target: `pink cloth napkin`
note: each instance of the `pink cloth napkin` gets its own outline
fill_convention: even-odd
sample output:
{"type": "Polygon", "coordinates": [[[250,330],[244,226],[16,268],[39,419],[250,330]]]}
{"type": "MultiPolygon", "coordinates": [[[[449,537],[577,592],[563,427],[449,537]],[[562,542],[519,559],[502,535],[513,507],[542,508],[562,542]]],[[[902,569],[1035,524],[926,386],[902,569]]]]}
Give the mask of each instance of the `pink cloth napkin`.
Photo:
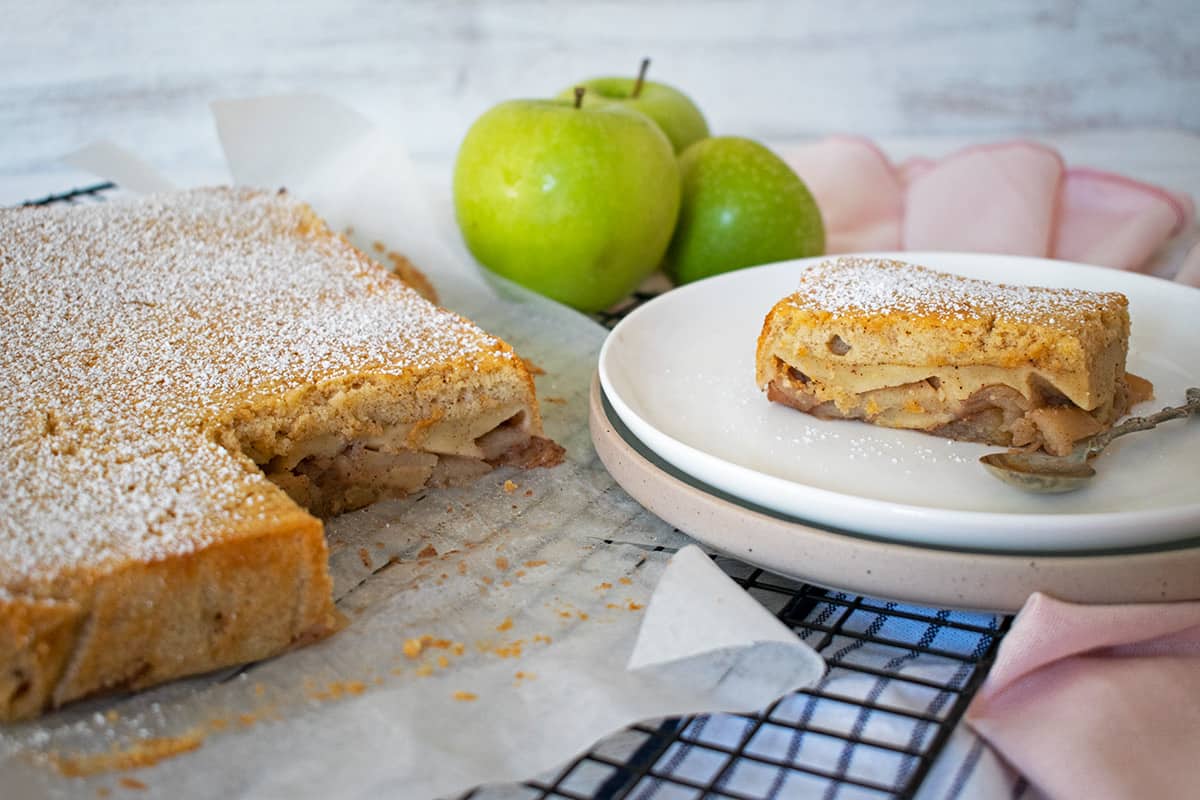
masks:
{"type": "Polygon", "coordinates": [[[1038,789],[1053,799],[1200,798],[1200,602],[1120,605],[1077,605],[1036,593],[1029,598],[1001,644],[994,667],[966,713],[967,722],[1038,789]]]}
{"type": "MultiPolygon", "coordinates": [[[[895,166],[875,144],[860,137],[832,136],[814,143],[782,150],[781,155],[807,183],[821,208],[827,229],[827,248],[830,253],[875,250],[952,250],[1045,256],[1123,269],[1142,270],[1165,242],[1190,226],[1196,216],[1191,197],[1091,168],[1068,167],[1056,150],[1034,142],[1016,141],[969,147],[939,160],[913,159],[895,166]]],[[[1200,287],[1200,248],[1194,248],[1176,273],[1176,280],[1200,287]]]]}

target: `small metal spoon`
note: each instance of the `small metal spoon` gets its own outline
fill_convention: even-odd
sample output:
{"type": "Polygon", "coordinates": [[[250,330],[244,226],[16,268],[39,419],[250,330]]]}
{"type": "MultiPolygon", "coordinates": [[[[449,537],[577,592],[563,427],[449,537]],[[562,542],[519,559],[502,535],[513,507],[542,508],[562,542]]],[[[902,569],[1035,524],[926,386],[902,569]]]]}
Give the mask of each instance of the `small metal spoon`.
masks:
{"type": "Polygon", "coordinates": [[[1080,441],[1069,455],[1054,456],[1039,452],[1010,452],[989,454],[981,457],[980,462],[997,478],[1024,490],[1039,493],[1063,493],[1081,488],[1095,475],[1095,471],[1086,461],[1099,453],[1115,439],[1129,433],[1153,428],[1165,421],[1188,416],[1200,410],[1200,388],[1189,388],[1186,394],[1187,402],[1182,406],[1168,407],[1152,415],[1132,418],[1106,431],[1080,441]]]}

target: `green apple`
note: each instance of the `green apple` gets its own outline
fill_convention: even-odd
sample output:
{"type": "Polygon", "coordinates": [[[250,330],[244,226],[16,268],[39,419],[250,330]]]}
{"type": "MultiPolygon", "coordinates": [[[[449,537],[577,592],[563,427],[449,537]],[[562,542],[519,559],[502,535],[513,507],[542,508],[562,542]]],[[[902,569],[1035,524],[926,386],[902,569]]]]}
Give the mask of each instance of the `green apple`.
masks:
{"type": "Polygon", "coordinates": [[[679,157],[684,189],[679,219],[666,259],[667,273],[679,284],[754,265],[823,254],[825,243],[824,228],[820,212],[807,187],[789,166],[765,146],[748,139],[736,137],[714,137],[694,143],[679,157]]]}
{"type": "Polygon", "coordinates": [[[680,175],[677,160],[667,137],[646,116],[616,104],[582,108],[574,102],[554,100],[514,100],[493,107],[471,126],[459,150],[454,171],[453,192],[457,219],[471,253],[488,269],[579,310],[598,311],[623,298],[659,266],[675,224],[680,201],[680,175]]]}
{"type": "Polygon", "coordinates": [[[573,97],[574,86],[582,86],[587,90],[584,99],[585,107],[607,104],[621,104],[639,111],[652,119],[670,139],[676,153],[680,153],[693,143],[708,136],[709,130],[706,120],[698,108],[687,95],[675,88],[665,84],[644,80],[650,60],[644,59],[638,78],[612,77],[600,77],[581,82],[561,92],[558,97],[565,100],[573,97]]]}

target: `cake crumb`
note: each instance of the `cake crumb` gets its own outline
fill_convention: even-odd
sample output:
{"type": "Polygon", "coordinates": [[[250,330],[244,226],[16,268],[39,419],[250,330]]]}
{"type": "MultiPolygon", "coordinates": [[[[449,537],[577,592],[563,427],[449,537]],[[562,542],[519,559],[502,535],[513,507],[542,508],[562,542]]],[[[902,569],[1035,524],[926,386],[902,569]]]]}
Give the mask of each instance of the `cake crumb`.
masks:
{"type": "Polygon", "coordinates": [[[510,479],[506,479],[503,485],[503,490],[507,493],[512,494],[516,489],[520,488],[518,484],[510,479]]]}
{"type": "Polygon", "coordinates": [[[623,585],[627,586],[632,585],[632,581],[627,577],[621,577],[618,582],[623,585]]]}
{"type": "Polygon", "coordinates": [[[496,568],[502,571],[508,570],[510,565],[508,559],[503,556],[500,556],[495,559],[495,564],[496,568]]]}
{"type": "Polygon", "coordinates": [[[550,636],[542,634],[536,634],[533,638],[534,643],[542,643],[549,644],[552,642],[552,638],[550,636]]]}
{"type": "Polygon", "coordinates": [[[513,622],[511,617],[506,617],[496,628],[496,630],[501,632],[509,630],[513,627],[513,622]]]}
{"type": "MultiPolygon", "coordinates": [[[[197,727],[178,737],[162,737],[140,740],[126,749],[115,749],[109,752],[71,756],[52,754],[48,759],[59,773],[67,777],[84,777],[100,773],[121,771],[148,767],[168,758],[198,749],[204,743],[204,732],[197,727]]],[[[147,788],[143,786],[129,788],[147,788]]]]}
{"type": "Polygon", "coordinates": [[[427,677],[431,675],[433,671],[433,666],[430,664],[423,664],[415,670],[415,674],[420,677],[427,677]]]}
{"type": "Polygon", "coordinates": [[[425,274],[419,269],[405,255],[390,250],[386,254],[386,259],[392,263],[392,273],[423,297],[433,303],[438,304],[438,295],[436,289],[425,274]]]}
{"type": "Polygon", "coordinates": [[[406,657],[410,659],[415,659],[419,657],[423,649],[423,645],[420,639],[414,638],[409,638],[403,644],[403,652],[406,657]]]}
{"type": "Polygon", "coordinates": [[[557,404],[561,405],[567,402],[566,398],[555,396],[542,397],[542,401],[546,403],[557,404]]]}
{"type": "Polygon", "coordinates": [[[530,374],[536,376],[547,374],[544,369],[543,369],[530,359],[522,357],[520,360],[530,374]]]}
{"type": "Polygon", "coordinates": [[[119,779],[119,783],[122,787],[133,790],[145,790],[149,787],[145,783],[137,779],[128,776],[124,776],[119,779]]]}
{"type": "Polygon", "coordinates": [[[439,554],[436,548],[431,544],[427,544],[417,555],[418,559],[425,559],[436,558],[439,554]]]}
{"type": "Polygon", "coordinates": [[[380,253],[385,253],[387,248],[384,243],[378,240],[372,241],[372,247],[375,252],[380,253]]]}
{"type": "Polygon", "coordinates": [[[460,575],[465,575],[467,571],[467,566],[465,561],[459,561],[457,564],[457,573],[460,575]]]}
{"type": "Polygon", "coordinates": [[[515,640],[505,645],[499,645],[491,649],[493,654],[501,658],[519,658],[523,653],[524,640],[515,640]]]}
{"type": "Polygon", "coordinates": [[[441,669],[445,669],[449,666],[449,662],[448,658],[444,655],[439,655],[436,660],[437,666],[441,669]]]}
{"type": "Polygon", "coordinates": [[[628,610],[633,611],[638,611],[643,609],[644,605],[637,603],[631,599],[627,603],[628,610]]]}
{"type": "Polygon", "coordinates": [[[456,691],[452,696],[454,700],[462,702],[471,702],[478,699],[478,695],[474,693],[465,691],[456,691]]]}
{"type": "Polygon", "coordinates": [[[360,547],[358,550],[358,554],[361,562],[366,569],[371,569],[372,565],[372,561],[368,550],[364,547],[360,547]]]}
{"type": "Polygon", "coordinates": [[[609,590],[613,588],[612,584],[606,581],[600,583],[596,588],[596,590],[601,591],[605,591],[609,590]]]}
{"type": "Polygon", "coordinates": [[[524,493],[525,498],[526,497],[532,497],[534,493],[531,489],[527,489],[524,493]]]}
{"type": "Polygon", "coordinates": [[[548,563],[546,560],[531,560],[524,562],[524,566],[528,568],[534,568],[544,566],[548,563]]]}

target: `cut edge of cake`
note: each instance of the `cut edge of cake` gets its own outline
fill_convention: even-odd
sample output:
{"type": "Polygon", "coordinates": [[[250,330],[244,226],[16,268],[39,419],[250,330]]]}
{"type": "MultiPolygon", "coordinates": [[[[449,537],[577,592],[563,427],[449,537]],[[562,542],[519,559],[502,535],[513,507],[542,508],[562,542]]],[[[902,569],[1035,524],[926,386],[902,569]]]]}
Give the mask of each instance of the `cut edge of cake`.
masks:
{"type": "MultiPolygon", "coordinates": [[[[278,336],[280,381],[261,375],[248,383],[220,360],[241,354],[238,338],[217,331],[224,309],[210,309],[213,322],[189,329],[203,341],[232,342],[230,352],[198,351],[201,364],[171,361],[160,376],[121,366],[110,407],[95,421],[85,418],[96,401],[64,396],[44,408],[47,388],[71,389],[53,370],[77,376],[105,355],[141,314],[159,326],[206,312],[164,272],[161,284],[98,261],[119,279],[80,299],[83,332],[75,339],[56,317],[11,334],[61,330],[66,349],[58,361],[24,367],[19,351],[0,358],[0,373],[10,374],[4,430],[20,434],[8,465],[35,483],[57,464],[85,477],[55,504],[54,487],[12,494],[18,505],[0,527],[0,646],[0,720],[24,719],[93,694],[147,687],[167,680],[260,659],[328,634],[337,628],[321,517],[432,486],[464,484],[497,465],[551,466],[562,461],[563,449],[544,437],[532,376],[510,346],[462,318],[431,305],[333,232],[309,208],[285,195],[242,189],[208,189],[150,198],[131,207],[132,237],[176,236],[174,246],[190,249],[185,227],[216,228],[218,260],[226,247],[242,259],[248,246],[303,253],[305,268],[335,302],[310,312],[301,296],[263,314],[315,314],[330,308],[331,337],[345,329],[345,364],[337,361],[341,341],[323,349],[305,338],[324,329],[321,319],[298,331],[286,331],[287,320],[249,332],[250,352],[270,352],[278,336]],[[209,519],[186,505],[143,497],[135,483],[149,474],[169,490],[176,474],[185,494],[203,485],[205,469],[236,487],[207,505],[209,519]],[[145,520],[119,502],[123,486],[89,495],[86,484],[98,472],[130,480],[128,500],[153,518],[145,520]],[[133,519],[144,532],[111,541],[93,526],[121,525],[133,519]],[[394,336],[416,337],[416,356],[394,359],[394,336]],[[424,330],[449,325],[446,347],[424,346],[424,330]],[[392,311],[423,319],[413,332],[388,319],[392,311]],[[113,332],[98,324],[110,310],[126,326],[113,332]],[[192,378],[209,392],[192,403],[186,392],[192,378]],[[118,306],[90,308],[107,293],[118,293],[118,306]],[[339,286],[350,294],[345,314],[336,300],[339,286]],[[114,548],[107,556],[92,549],[97,541],[114,548]],[[77,521],[67,507],[80,502],[77,521]],[[144,300],[147,289],[166,293],[144,300]],[[118,514],[106,522],[105,505],[118,514]]],[[[89,279],[67,250],[125,246],[103,227],[122,214],[108,208],[92,217],[17,211],[0,213],[0,229],[9,224],[0,252],[5,300],[38,314],[38,279],[60,280],[46,291],[61,297],[89,279]],[[61,227],[73,241],[60,248],[39,230],[39,224],[61,227]],[[78,239],[79,233],[96,235],[99,244],[78,239]]],[[[271,286],[261,275],[247,275],[248,292],[271,286]]],[[[226,282],[236,269],[198,264],[226,282]]],[[[259,320],[251,308],[241,321],[253,327],[259,320]]],[[[51,302],[48,315],[64,316],[51,302]]],[[[191,267],[196,255],[180,256],[191,267]]]]}

